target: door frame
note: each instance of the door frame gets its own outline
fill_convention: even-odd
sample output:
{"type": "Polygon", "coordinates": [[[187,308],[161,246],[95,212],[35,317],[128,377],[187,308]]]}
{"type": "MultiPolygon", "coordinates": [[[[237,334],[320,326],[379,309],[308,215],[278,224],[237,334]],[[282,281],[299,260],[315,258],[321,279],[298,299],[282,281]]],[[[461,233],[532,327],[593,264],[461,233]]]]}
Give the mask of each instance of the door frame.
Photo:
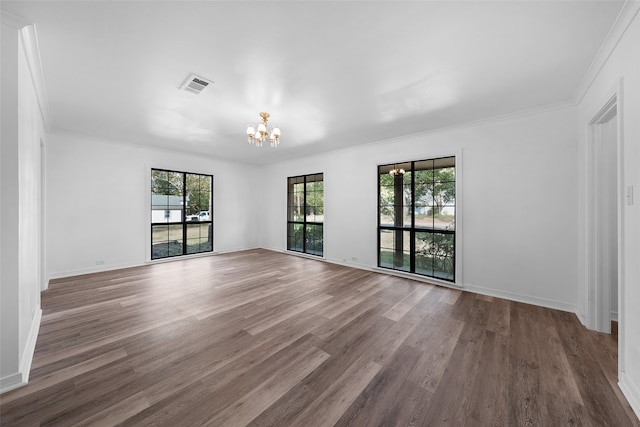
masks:
{"type": "Polygon", "coordinates": [[[588,292],[587,297],[587,326],[591,329],[601,332],[610,333],[611,317],[611,288],[600,281],[599,274],[600,242],[607,237],[606,232],[603,237],[598,230],[599,213],[597,204],[598,194],[598,177],[597,148],[602,139],[602,125],[612,119],[615,113],[616,127],[616,172],[617,240],[618,258],[617,262],[618,280],[618,344],[619,373],[623,371],[624,361],[624,341],[625,287],[624,264],[625,260],[624,243],[624,163],[622,93],[622,78],[620,80],[588,124],[588,158],[587,173],[588,181],[587,210],[587,254],[588,258],[587,271],[588,292]]]}

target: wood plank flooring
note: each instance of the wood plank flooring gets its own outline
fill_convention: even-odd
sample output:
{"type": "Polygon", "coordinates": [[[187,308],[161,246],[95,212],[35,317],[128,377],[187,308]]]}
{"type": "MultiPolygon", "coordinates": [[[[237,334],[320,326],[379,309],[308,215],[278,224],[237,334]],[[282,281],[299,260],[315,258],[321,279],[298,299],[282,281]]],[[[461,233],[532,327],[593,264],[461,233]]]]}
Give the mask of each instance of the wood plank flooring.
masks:
{"type": "Polygon", "coordinates": [[[3,426],[70,425],[255,426],[640,426],[616,384],[617,338],[587,331],[572,314],[426,284],[266,250],[252,250],[56,280],[42,296],[43,317],[28,386],[0,395],[0,421],[3,426]]]}

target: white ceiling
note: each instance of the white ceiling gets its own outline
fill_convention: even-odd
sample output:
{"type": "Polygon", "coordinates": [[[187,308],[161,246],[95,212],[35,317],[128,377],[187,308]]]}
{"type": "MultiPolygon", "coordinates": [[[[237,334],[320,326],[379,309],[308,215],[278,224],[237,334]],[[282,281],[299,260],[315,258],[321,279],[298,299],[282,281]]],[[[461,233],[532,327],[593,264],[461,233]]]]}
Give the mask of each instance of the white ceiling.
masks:
{"type": "Polygon", "coordinates": [[[35,23],[53,127],[132,143],[171,148],[260,164],[431,130],[514,112],[570,101],[619,13],[624,1],[389,1],[239,2],[141,1],[119,2],[1,1],[2,10],[35,23]],[[267,110],[282,130],[282,143],[276,150],[266,146],[259,149],[246,143],[245,125],[258,122],[258,112],[267,110]],[[192,72],[216,83],[198,96],[178,89],[192,72]]]}

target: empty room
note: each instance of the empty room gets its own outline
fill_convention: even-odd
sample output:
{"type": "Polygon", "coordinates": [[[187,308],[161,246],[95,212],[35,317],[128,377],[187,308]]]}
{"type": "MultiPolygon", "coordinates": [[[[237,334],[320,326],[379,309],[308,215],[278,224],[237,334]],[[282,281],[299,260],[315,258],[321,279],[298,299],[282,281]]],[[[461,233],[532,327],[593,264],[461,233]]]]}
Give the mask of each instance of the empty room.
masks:
{"type": "Polygon", "coordinates": [[[640,226],[636,184],[640,179],[640,1],[594,0],[582,1],[1,1],[0,422],[2,426],[158,425],[167,426],[640,426],[640,226]]]}

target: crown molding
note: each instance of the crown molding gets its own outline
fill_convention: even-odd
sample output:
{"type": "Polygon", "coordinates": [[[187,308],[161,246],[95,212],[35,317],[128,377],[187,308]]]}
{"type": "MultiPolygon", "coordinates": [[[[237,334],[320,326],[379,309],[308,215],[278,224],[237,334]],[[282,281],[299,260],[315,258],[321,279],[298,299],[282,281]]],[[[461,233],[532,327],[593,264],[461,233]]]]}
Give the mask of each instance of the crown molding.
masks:
{"type": "Polygon", "coordinates": [[[0,21],[1,23],[9,26],[19,30],[29,25],[32,25],[32,23],[24,19],[12,14],[0,10],[0,21]]]}
{"type": "Polygon", "coordinates": [[[638,14],[640,10],[640,0],[627,0],[620,11],[608,34],[582,79],[576,91],[574,98],[576,103],[580,103],[624,35],[626,31],[638,14]]]}

